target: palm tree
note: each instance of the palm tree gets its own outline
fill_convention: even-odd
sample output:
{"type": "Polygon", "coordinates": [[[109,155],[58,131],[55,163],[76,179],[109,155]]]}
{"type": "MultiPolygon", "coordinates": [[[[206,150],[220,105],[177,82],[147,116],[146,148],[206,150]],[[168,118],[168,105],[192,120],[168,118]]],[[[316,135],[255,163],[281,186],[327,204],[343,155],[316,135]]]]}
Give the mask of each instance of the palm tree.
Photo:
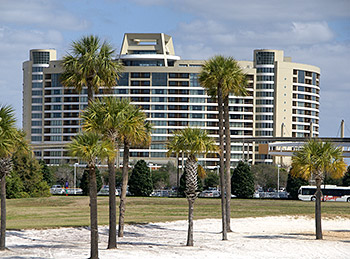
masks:
{"type": "Polygon", "coordinates": [[[67,87],[72,86],[80,93],[84,86],[87,86],[88,103],[92,102],[94,94],[98,92],[99,87],[112,87],[116,85],[116,81],[119,77],[118,73],[121,71],[122,67],[119,63],[113,60],[113,55],[115,51],[108,42],[103,42],[101,45],[101,41],[98,36],[91,35],[82,37],[81,39],[72,43],[72,53],[65,56],[62,63],[64,71],[61,75],[60,79],[62,84],[67,87]]]}
{"type": "Polygon", "coordinates": [[[291,175],[301,177],[307,180],[313,177],[316,182],[316,195],[315,212],[316,234],[316,239],[322,239],[321,214],[321,198],[322,194],[321,189],[321,183],[327,171],[333,178],[341,178],[344,174],[346,170],[346,164],[343,160],[342,153],[342,149],[328,142],[323,142],[316,140],[311,140],[304,145],[301,149],[295,152],[292,158],[292,166],[291,175]]]}
{"type": "Polygon", "coordinates": [[[75,136],[70,144],[68,144],[68,149],[72,156],[81,158],[82,160],[86,161],[89,169],[89,173],[90,187],[89,185],[90,193],[90,217],[91,239],[91,256],[90,258],[94,259],[98,258],[98,236],[97,213],[97,191],[96,174],[95,170],[96,166],[96,159],[98,158],[102,159],[103,158],[112,156],[114,150],[111,142],[107,141],[101,141],[100,137],[97,133],[91,132],[84,132],[75,136]]]}
{"type": "Polygon", "coordinates": [[[221,154],[220,157],[220,185],[223,194],[226,193],[226,197],[222,194],[222,207],[223,233],[223,239],[227,240],[227,231],[231,231],[230,222],[231,215],[231,210],[230,206],[231,202],[231,176],[230,172],[231,156],[231,141],[230,126],[229,103],[229,98],[230,92],[236,96],[246,96],[247,92],[246,88],[247,82],[245,75],[235,59],[231,57],[216,56],[205,63],[199,76],[199,81],[201,84],[212,98],[217,99],[218,104],[219,122],[219,138],[221,154]],[[224,159],[224,141],[225,143],[225,161],[224,159]],[[223,128],[225,125],[225,133],[223,128]],[[226,189],[222,189],[224,185],[226,189]]]}
{"type": "MultiPolygon", "coordinates": [[[[103,135],[104,138],[109,140],[112,144],[119,158],[119,152],[118,131],[121,121],[120,117],[123,111],[125,101],[121,101],[112,97],[101,99],[94,100],[84,112],[82,116],[84,130],[89,131],[96,131],[103,135]]],[[[117,244],[116,237],[116,199],[115,195],[116,189],[116,176],[115,169],[116,155],[108,158],[109,182],[109,230],[108,249],[116,248],[117,244]]],[[[119,161],[116,162],[119,168],[119,161]]]]}
{"type": "Polygon", "coordinates": [[[15,126],[16,121],[13,108],[9,106],[3,105],[0,108],[0,171],[1,191],[0,195],[1,201],[1,216],[0,239],[0,250],[5,250],[6,222],[6,177],[10,172],[12,168],[12,163],[11,161],[12,153],[16,150],[17,146],[16,144],[20,141],[20,135],[15,126]]]}
{"type": "Polygon", "coordinates": [[[120,109],[118,131],[118,137],[121,143],[123,143],[123,157],[122,180],[122,184],[120,198],[119,212],[119,216],[118,237],[123,237],[124,231],[124,221],[126,206],[126,196],[128,180],[128,170],[130,151],[130,146],[141,146],[148,145],[151,139],[151,125],[146,120],[146,116],[144,112],[140,108],[133,105],[127,100],[121,100],[119,104],[120,105],[119,109],[120,109]]]}
{"type": "Polygon", "coordinates": [[[217,151],[217,147],[215,143],[214,139],[210,138],[204,130],[197,128],[186,128],[181,130],[176,131],[173,138],[168,145],[168,155],[171,155],[173,153],[178,153],[180,149],[185,154],[187,158],[185,166],[186,178],[186,189],[185,193],[188,200],[189,206],[189,214],[188,218],[189,224],[188,229],[187,246],[193,246],[193,214],[194,202],[198,195],[197,188],[197,171],[198,167],[196,155],[204,153],[212,152],[217,151]]]}

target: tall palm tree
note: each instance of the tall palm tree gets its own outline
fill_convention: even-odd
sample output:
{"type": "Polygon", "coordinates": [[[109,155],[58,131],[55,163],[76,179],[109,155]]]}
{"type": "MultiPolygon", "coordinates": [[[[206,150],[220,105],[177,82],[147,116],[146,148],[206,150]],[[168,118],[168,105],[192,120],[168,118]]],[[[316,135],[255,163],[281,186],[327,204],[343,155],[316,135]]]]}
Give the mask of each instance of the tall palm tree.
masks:
{"type": "Polygon", "coordinates": [[[230,224],[230,214],[231,210],[230,206],[231,200],[230,170],[231,158],[231,140],[230,127],[229,104],[229,98],[230,92],[236,96],[246,96],[247,92],[246,88],[247,82],[246,77],[242,70],[239,66],[237,61],[231,57],[219,56],[214,57],[206,62],[205,63],[199,76],[199,82],[206,90],[209,96],[217,100],[218,104],[219,133],[220,151],[221,149],[220,162],[220,186],[222,190],[222,194],[227,194],[222,196],[222,210],[223,232],[223,239],[227,240],[227,231],[231,231],[230,224]],[[225,159],[224,156],[224,141],[225,143],[225,159]],[[224,130],[224,123],[225,125],[225,133],[224,130]]]}
{"type": "Polygon", "coordinates": [[[79,93],[85,87],[87,87],[88,103],[92,102],[95,93],[97,93],[100,87],[112,87],[116,85],[116,81],[119,77],[119,73],[122,68],[121,64],[113,60],[114,50],[109,43],[105,42],[101,43],[100,38],[93,35],[83,37],[79,40],[73,42],[71,51],[72,53],[65,56],[62,63],[64,71],[61,75],[60,79],[62,84],[68,87],[73,86],[79,93]]]}
{"type": "MultiPolygon", "coordinates": [[[[84,130],[89,131],[96,131],[103,135],[103,137],[111,142],[118,156],[119,147],[118,136],[119,132],[118,131],[121,120],[121,115],[124,111],[124,103],[127,101],[121,101],[112,97],[108,97],[101,100],[97,99],[92,102],[83,113],[82,117],[84,130]]],[[[116,156],[108,157],[109,183],[109,230],[108,249],[116,248],[117,244],[116,237],[116,198],[115,194],[116,190],[116,177],[115,168],[116,156]]],[[[118,163],[117,162],[119,168],[119,161],[118,163]]]]}
{"type": "Polygon", "coordinates": [[[123,237],[124,231],[124,221],[126,206],[126,196],[128,180],[128,169],[130,153],[130,146],[140,146],[149,145],[151,138],[151,125],[146,120],[146,116],[144,112],[140,108],[133,105],[127,100],[121,100],[119,104],[121,112],[119,117],[120,121],[118,128],[118,137],[122,144],[123,142],[123,157],[122,180],[122,184],[120,198],[119,212],[119,216],[118,237],[123,237]]]}
{"type": "Polygon", "coordinates": [[[181,130],[176,131],[173,138],[168,145],[168,154],[177,153],[181,150],[183,151],[187,158],[185,166],[186,178],[186,188],[185,193],[188,200],[189,206],[189,213],[188,220],[189,224],[188,229],[187,246],[193,246],[193,214],[194,202],[198,195],[197,188],[197,173],[198,167],[196,155],[211,152],[217,151],[218,150],[214,139],[210,138],[204,130],[197,128],[186,128],[181,130]]]}
{"type": "Polygon", "coordinates": [[[308,180],[312,177],[314,177],[316,184],[316,195],[315,212],[316,234],[316,239],[322,239],[321,214],[321,198],[322,194],[321,187],[321,183],[327,171],[333,178],[341,178],[346,171],[346,164],[343,160],[342,153],[342,149],[328,142],[323,142],[316,140],[311,140],[304,145],[301,149],[295,152],[292,158],[292,167],[291,174],[308,180]]]}
{"type": "Polygon", "coordinates": [[[10,172],[12,168],[11,157],[12,157],[12,153],[16,150],[17,146],[16,144],[20,141],[20,135],[17,130],[15,126],[16,121],[13,108],[9,106],[3,105],[0,108],[0,172],[1,190],[0,194],[1,202],[1,211],[0,244],[0,250],[5,250],[6,222],[6,177],[10,172]]]}
{"type": "Polygon", "coordinates": [[[68,149],[73,157],[78,157],[87,162],[89,170],[89,176],[90,184],[89,182],[90,207],[90,217],[91,239],[91,259],[98,259],[98,235],[97,212],[97,191],[96,174],[95,170],[97,157],[101,159],[112,156],[114,150],[111,142],[107,141],[101,141],[100,137],[97,133],[91,132],[84,132],[75,136],[70,144],[68,144],[68,149]]]}

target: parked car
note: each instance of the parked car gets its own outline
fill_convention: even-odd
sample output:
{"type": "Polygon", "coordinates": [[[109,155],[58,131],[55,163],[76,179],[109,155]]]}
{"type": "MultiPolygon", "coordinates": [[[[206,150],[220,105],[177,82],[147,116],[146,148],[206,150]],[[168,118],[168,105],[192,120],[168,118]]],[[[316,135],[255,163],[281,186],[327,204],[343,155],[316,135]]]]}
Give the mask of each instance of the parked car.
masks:
{"type": "Polygon", "coordinates": [[[220,197],[220,195],[221,195],[219,191],[215,190],[206,190],[202,191],[199,195],[199,197],[220,197]]]}
{"type": "Polygon", "coordinates": [[[65,189],[61,187],[63,186],[59,185],[53,185],[50,189],[50,193],[54,195],[61,194],[65,194],[65,189]]]}
{"type": "Polygon", "coordinates": [[[154,190],[150,195],[150,196],[157,197],[167,197],[171,196],[172,192],[171,190],[154,190]]]}
{"type": "MultiPolygon", "coordinates": [[[[106,185],[104,186],[103,186],[97,194],[97,195],[102,196],[108,196],[109,194],[109,187],[110,186],[106,185]]],[[[117,197],[119,194],[119,192],[117,188],[116,190],[116,193],[115,193],[117,197]]]]}

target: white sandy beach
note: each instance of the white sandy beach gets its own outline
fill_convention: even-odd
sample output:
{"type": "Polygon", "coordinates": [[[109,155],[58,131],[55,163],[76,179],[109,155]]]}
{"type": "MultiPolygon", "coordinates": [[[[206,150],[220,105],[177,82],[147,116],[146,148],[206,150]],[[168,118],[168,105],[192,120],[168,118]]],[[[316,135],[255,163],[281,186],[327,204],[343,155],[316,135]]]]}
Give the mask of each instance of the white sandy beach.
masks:
{"type": "MultiPolygon", "coordinates": [[[[253,218],[232,219],[232,228],[234,232],[228,234],[228,241],[221,241],[221,221],[217,219],[195,220],[194,225],[194,247],[186,247],[187,229],[187,221],[181,221],[162,223],[153,223],[145,225],[127,225],[125,229],[125,237],[118,239],[118,250],[107,250],[108,229],[106,225],[99,227],[100,238],[99,249],[100,258],[160,258],[165,259],[170,258],[276,258],[296,258],[300,259],[313,258],[342,259],[350,258],[350,219],[323,219],[324,240],[315,240],[314,229],[314,219],[303,217],[288,217],[275,217],[253,218]]],[[[7,231],[7,243],[8,251],[0,252],[0,258],[88,258],[90,254],[90,233],[88,228],[58,228],[60,229],[7,231]]]]}

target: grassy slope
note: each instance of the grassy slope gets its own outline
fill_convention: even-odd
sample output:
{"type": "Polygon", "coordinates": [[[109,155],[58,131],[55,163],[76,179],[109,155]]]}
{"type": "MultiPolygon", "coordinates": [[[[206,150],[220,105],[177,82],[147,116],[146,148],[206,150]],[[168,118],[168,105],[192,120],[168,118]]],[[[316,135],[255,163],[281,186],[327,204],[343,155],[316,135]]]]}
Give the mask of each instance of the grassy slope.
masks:
{"type": "MultiPolygon", "coordinates": [[[[55,197],[43,198],[17,199],[7,201],[7,229],[48,228],[68,226],[85,226],[89,225],[89,201],[88,197],[54,196],[55,197]]],[[[142,223],[181,220],[187,219],[187,211],[188,209],[187,200],[183,198],[127,197],[126,223],[142,223]]],[[[265,200],[253,199],[247,200],[233,199],[231,207],[232,211],[232,217],[255,217],[268,216],[291,215],[304,215],[313,217],[314,213],[314,203],[310,202],[293,201],[285,200],[265,200]]],[[[194,219],[209,218],[220,218],[220,199],[197,199],[195,204],[194,219]]],[[[333,217],[338,216],[350,218],[350,204],[341,202],[327,202],[322,204],[322,217],[333,217]]],[[[108,197],[98,197],[98,221],[100,225],[108,225],[108,197]]]]}

